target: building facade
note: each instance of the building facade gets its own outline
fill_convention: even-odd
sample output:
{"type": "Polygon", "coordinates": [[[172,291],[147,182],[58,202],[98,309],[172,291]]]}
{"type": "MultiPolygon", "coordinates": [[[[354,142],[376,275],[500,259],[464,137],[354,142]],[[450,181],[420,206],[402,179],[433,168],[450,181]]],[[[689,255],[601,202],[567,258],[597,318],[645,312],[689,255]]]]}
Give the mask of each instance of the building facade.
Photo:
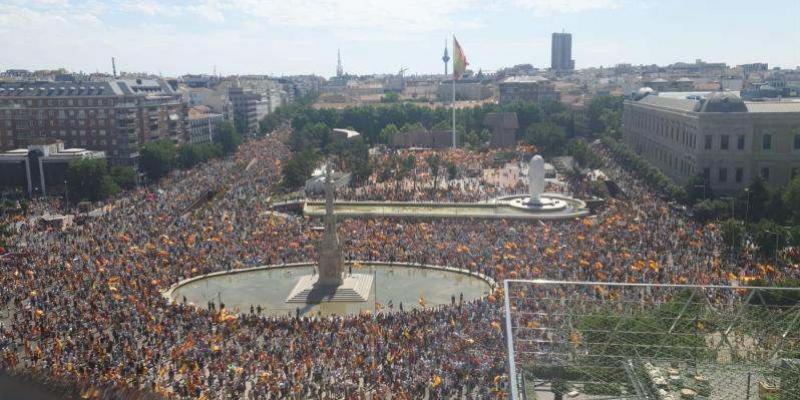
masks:
{"type": "Polygon", "coordinates": [[[515,112],[492,112],[485,115],[483,124],[491,130],[492,134],[489,145],[493,148],[510,148],[516,146],[516,132],[519,127],[517,115],[515,112]]]}
{"type": "Polygon", "coordinates": [[[261,99],[260,95],[244,89],[236,85],[229,88],[228,97],[232,105],[234,121],[238,129],[244,129],[244,134],[250,134],[258,131],[258,104],[261,99]]]}
{"type": "MultiPolygon", "coordinates": [[[[484,81],[477,79],[467,79],[457,80],[455,84],[455,96],[457,101],[478,101],[487,99],[493,96],[494,92],[493,87],[488,81],[484,81]]],[[[437,92],[437,96],[440,101],[452,102],[453,90],[453,80],[447,80],[442,82],[438,85],[437,92]]]]}
{"type": "Polygon", "coordinates": [[[206,107],[194,107],[189,110],[187,117],[187,142],[193,144],[211,142],[219,130],[219,126],[225,120],[222,114],[212,112],[206,107]]]}
{"type": "Polygon", "coordinates": [[[574,61],[572,58],[572,35],[569,33],[552,33],[551,52],[551,69],[558,71],[567,71],[574,70],[574,61]]]}
{"type": "Polygon", "coordinates": [[[728,92],[712,92],[700,100],[649,95],[635,101],[629,100],[624,103],[623,128],[624,142],[678,183],[686,183],[691,176],[702,176],[712,188],[723,192],[741,190],[759,176],[770,186],[784,185],[794,176],[800,174],[800,102],[744,102],[735,94],[728,92]]]}
{"type": "Polygon", "coordinates": [[[71,161],[83,158],[104,158],[105,154],[101,151],[93,151],[77,148],[65,148],[63,142],[59,141],[45,143],[31,144],[26,148],[11,150],[0,154],[0,188],[7,189],[17,189],[22,188],[26,190],[29,197],[41,195],[45,196],[54,193],[63,193],[66,189],[66,172],[71,161]]]}
{"type": "Polygon", "coordinates": [[[525,76],[523,77],[513,77],[507,78],[499,83],[499,104],[504,105],[517,101],[528,102],[532,102],[541,104],[560,100],[560,95],[555,89],[555,85],[547,79],[542,77],[535,77],[525,76]]]}
{"type": "Polygon", "coordinates": [[[135,79],[98,82],[0,82],[0,151],[23,148],[45,140],[60,140],[69,148],[81,148],[103,151],[112,165],[133,165],[137,163],[139,147],[152,140],[165,139],[180,143],[186,140],[185,121],[185,108],[180,96],[163,80],[135,79]]]}

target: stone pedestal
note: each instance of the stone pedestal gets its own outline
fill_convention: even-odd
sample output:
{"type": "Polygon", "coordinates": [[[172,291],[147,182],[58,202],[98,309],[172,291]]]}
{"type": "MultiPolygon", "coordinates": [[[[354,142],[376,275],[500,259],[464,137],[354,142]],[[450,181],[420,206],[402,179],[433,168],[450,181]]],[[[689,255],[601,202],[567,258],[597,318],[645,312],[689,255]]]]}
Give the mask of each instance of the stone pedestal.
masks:
{"type": "Polygon", "coordinates": [[[344,276],[340,284],[326,284],[320,281],[320,275],[305,275],[300,277],[297,283],[286,299],[286,303],[296,303],[315,304],[323,302],[366,302],[369,298],[373,283],[373,274],[353,274],[344,276]]]}

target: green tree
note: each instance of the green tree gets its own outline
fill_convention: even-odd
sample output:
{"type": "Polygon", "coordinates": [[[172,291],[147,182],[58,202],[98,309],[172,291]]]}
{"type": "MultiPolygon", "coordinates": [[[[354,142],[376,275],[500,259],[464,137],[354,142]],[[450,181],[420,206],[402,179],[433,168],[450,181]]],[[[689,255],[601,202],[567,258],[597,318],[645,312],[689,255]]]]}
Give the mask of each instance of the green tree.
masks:
{"type": "Polygon", "coordinates": [[[755,227],[753,234],[754,241],[759,248],[761,253],[766,256],[771,254],[775,254],[776,249],[780,248],[786,241],[789,237],[789,231],[780,225],[769,219],[761,219],[755,227]]]}
{"type": "Polygon", "coordinates": [[[620,128],[621,124],[622,111],[624,98],[621,96],[598,96],[591,100],[587,108],[588,128],[591,135],[609,135],[618,139],[621,132],[620,128]]]}
{"type": "Polygon", "coordinates": [[[395,103],[399,101],[399,94],[395,92],[389,92],[387,93],[381,97],[380,101],[383,103],[395,103]]]}
{"type": "Polygon", "coordinates": [[[141,149],[139,164],[140,168],[151,181],[155,182],[168,174],[174,167],[176,160],[176,148],[173,142],[168,140],[159,140],[146,143],[141,149]]]}
{"type": "Polygon", "coordinates": [[[720,228],[723,240],[726,245],[731,247],[732,251],[737,251],[741,246],[744,235],[745,229],[742,221],[730,218],[721,223],[720,228]]]}
{"type": "Polygon", "coordinates": [[[221,155],[222,154],[221,145],[210,143],[201,143],[199,144],[185,144],[180,147],[178,153],[178,163],[181,168],[190,168],[196,165],[210,160],[221,155]]]}
{"type": "Polygon", "coordinates": [[[766,207],[770,199],[770,194],[763,180],[759,176],[748,186],[749,194],[749,221],[756,222],[766,217],[767,213],[766,207]]]}
{"type": "Polygon", "coordinates": [[[382,129],[379,134],[379,143],[390,144],[392,139],[392,138],[400,132],[396,125],[392,124],[388,124],[382,129]]]}
{"type": "Polygon", "coordinates": [[[449,160],[448,160],[446,164],[446,168],[447,172],[448,180],[454,180],[457,176],[457,168],[454,162],[449,160]]]}
{"type": "Polygon", "coordinates": [[[800,225],[800,175],[793,178],[788,184],[783,192],[783,203],[789,207],[793,221],[795,225],[800,225]]]}
{"type": "Polygon", "coordinates": [[[218,128],[218,132],[214,138],[214,142],[219,144],[223,154],[228,155],[234,153],[242,141],[242,136],[234,127],[230,122],[222,122],[218,128]]]}
{"type": "Polygon", "coordinates": [[[309,179],[317,165],[319,158],[319,153],[309,148],[295,154],[291,159],[284,164],[282,171],[282,182],[283,186],[289,189],[296,189],[304,185],[306,180],[309,179]]]}
{"type": "Polygon", "coordinates": [[[108,174],[107,164],[105,159],[98,159],[82,158],[71,162],[67,170],[66,175],[69,199],[73,204],[82,201],[98,201],[106,198],[119,192],[119,188],[108,174]]]}
{"type": "Polygon", "coordinates": [[[730,203],[722,200],[714,200],[708,199],[696,203],[692,209],[696,219],[700,221],[705,221],[716,220],[730,215],[730,203]]]}
{"type": "Polygon", "coordinates": [[[441,165],[441,157],[437,153],[433,153],[426,158],[426,161],[431,171],[433,178],[433,185],[434,191],[437,187],[438,177],[441,165]]]}
{"type": "Polygon", "coordinates": [[[542,154],[549,157],[562,155],[567,139],[565,130],[559,126],[549,121],[532,124],[528,129],[526,136],[526,141],[530,144],[534,144],[542,154]]]}
{"type": "Polygon", "coordinates": [[[701,175],[694,175],[689,178],[685,186],[684,185],[687,195],[687,202],[690,206],[701,200],[705,200],[713,196],[711,189],[707,181],[701,175]]]}
{"type": "Polygon", "coordinates": [[[111,168],[110,175],[114,183],[124,190],[130,190],[136,187],[137,181],[137,173],[135,169],[131,167],[123,166],[116,166],[111,168]]]}

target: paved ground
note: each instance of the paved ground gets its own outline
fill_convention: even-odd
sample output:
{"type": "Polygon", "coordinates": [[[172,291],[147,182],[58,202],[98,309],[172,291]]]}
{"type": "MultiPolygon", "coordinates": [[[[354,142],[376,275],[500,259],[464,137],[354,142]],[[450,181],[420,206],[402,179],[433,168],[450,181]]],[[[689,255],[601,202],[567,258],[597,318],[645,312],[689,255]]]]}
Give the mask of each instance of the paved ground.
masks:
{"type": "Polygon", "coordinates": [[[62,398],[54,393],[42,388],[40,384],[23,381],[0,374],[0,400],[54,400],[62,398]]]}

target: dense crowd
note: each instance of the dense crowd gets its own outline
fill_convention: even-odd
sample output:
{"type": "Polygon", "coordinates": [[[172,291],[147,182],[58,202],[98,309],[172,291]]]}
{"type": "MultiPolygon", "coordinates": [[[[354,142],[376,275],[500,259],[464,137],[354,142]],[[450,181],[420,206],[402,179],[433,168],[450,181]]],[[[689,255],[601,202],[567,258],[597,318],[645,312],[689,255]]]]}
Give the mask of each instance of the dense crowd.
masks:
{"type": "MultiPolygon", "coordinates": [[[[256,313],[236,315],[221,306],[201,309],[165,301],[160,292],[181,279],[209,272],[257,265],[315,260],[316,220],[272,214],[268,202],[280,175],[280,166],[291,156],[280,135],[247,143],[233,157],[209,162],[191,170],[175,172],[156,186],[141,188],[109,204],[105,214],[62,229],[44,228],[32,216],[63,211],[55,200],[34,202],[26,215],[16,216],[13,252],[0,262],[0,367],[85,384],[84,397],[104,397],[108,390],[137,390],[177,398],[225,399],[230,398],[364,398],[391,393],[397,398],[504,398],[506,387],[500,292],[485,299],[416,311],[340,317],[269,317],[256,313]]],[[[580,220],[542,223],[502,220],[457,220],[423,221],[391,219],[343,220],[340,225],[347,259],[401,261],[454,266],[482,272],[495,278],[543,278],[626,282],[739,283],[757,277],[774,278],[798,272],[748,260],[736,266],[727,264],[715,226],[692,223],[649,192],[604,154],[608,174],[628,193],[626,199],[610,199],[596,215],[580,220]]],[[[519,159],[492,171],[491,155],[459,152],[441,152],[476,168],[460,168],[447,190],[425,190],[436,186],[430,170],[418,161],[415,181],[401,190],[381,185],[375,179],[343,193],[345,197],[390,200],[433,200],[470,201],[523,189],[519,159]],[[481,170],[479,177],[468,178],[471,169],[481,170]]]]}

